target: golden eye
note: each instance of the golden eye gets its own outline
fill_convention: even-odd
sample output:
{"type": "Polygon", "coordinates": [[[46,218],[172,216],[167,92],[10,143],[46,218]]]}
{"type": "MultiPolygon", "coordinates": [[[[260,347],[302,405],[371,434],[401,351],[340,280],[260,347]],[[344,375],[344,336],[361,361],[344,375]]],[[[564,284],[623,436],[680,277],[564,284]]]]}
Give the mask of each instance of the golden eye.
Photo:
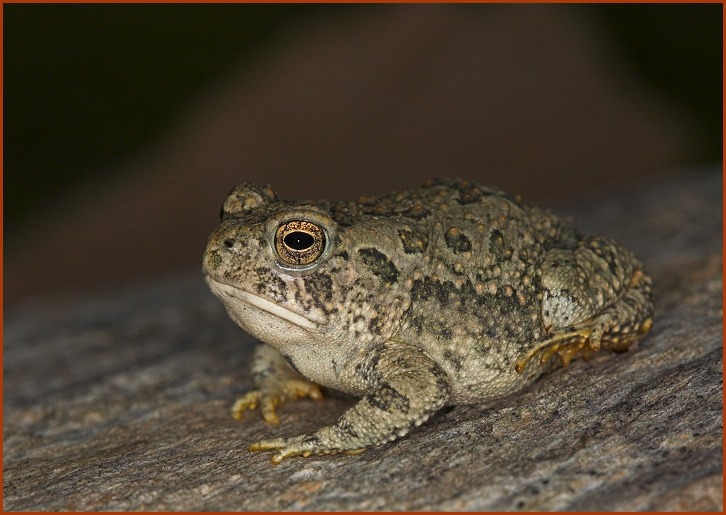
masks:
{"type": "Polygon", "coordinates": [[[300,220],[291,220],[279,226],[275,234],[275,249],[278,255],[283,262],[290,265],[307,265],[312,263],[322,255],[326,246],[326,240],[325,233],[321,227],[311,222],[300,220]]]}

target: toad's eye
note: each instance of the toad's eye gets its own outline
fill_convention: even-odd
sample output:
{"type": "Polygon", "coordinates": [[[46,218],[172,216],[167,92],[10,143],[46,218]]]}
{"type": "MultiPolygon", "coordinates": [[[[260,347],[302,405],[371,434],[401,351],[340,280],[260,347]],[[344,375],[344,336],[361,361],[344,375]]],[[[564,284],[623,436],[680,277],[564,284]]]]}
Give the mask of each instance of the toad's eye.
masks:
{"type": "Polygon", "coordinates": [[[279,226],[275,234],[275,251],[284,263],[290,265],[307,265],[312,263],[322,255],[326,246],[326,236],[322,228],[314,223],[302,220],[294,220],[283,223],[279,226]]]}

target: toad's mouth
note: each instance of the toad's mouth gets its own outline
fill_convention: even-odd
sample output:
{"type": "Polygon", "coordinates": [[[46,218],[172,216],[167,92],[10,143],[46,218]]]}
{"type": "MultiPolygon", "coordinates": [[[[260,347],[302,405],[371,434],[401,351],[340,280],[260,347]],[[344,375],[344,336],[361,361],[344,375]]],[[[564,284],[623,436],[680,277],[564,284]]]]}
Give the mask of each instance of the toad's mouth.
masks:
{"type": "Polygon", "coordinates": [[[242,289],[219,281],[206,274],[205,279],[213,293],[221,299],[225,304],[233,306],[240,303],[254,307],[273,316],[286,321],[301,328],[313,330],[319,327],[323,322],[310,314],[302,315],[263,297],[253,294],[242,289]]]}

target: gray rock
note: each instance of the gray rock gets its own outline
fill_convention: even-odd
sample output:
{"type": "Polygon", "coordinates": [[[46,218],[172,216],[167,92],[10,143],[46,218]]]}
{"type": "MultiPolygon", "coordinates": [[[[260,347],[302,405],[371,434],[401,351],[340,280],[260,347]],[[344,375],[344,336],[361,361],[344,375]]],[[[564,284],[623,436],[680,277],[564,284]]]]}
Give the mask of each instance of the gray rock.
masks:
{"type": "Polygon", "coordinates": [[[237,422],[227,412],[236,396],[251,387],[246,368],[255,342],[234,326],[197,274],[134,287],[101,298],[40,300],[9,309],[5,315],[4,510],[722,510],[722,288],[721,169],[657,185],[646,191],[622,193],[555,209],[574,217],[581,230],[616,237],[640,256],[654,279],[656,313],[654,330],[638,347],[622,354],[602,353],[588,362],[580,360],[541,378],[530,389],[490,406],[464,406],[447,409],[402,440],[357,455],[292,459],[273,467],[268,455],[247,452],[246,445],[257,438],[301,433],[335,420],[354,400],[331,392],[322,404],[302,400],[282,408],[280,428],[267,427],[257,412],[237,422]]]}

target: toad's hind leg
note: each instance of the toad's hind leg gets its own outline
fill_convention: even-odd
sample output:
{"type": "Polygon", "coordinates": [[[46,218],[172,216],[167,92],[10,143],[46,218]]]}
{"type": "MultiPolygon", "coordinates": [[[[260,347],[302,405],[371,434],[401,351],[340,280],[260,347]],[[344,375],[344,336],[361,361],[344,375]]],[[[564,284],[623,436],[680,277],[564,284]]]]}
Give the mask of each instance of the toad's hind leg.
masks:
{"type": "Polygon", "coordinates": [[[563,364],[567,365],[572,358],[578,355],[586,357],[604,347],[617,351],[623,351],[649,331],[652,326],[653,303],[651,278],[643,271],[641,263],[628,251],[616,243],[599,237],[584,240],[575,249],[554,249],[547,254],[542,266],[542,283],[544,292],[542,310],[542,318],[547,336],[537,343],[516,365],[517,371],[522,372],[533,356],[539,355],[540,364],[544,365],[557,353],[563,364]]]}

